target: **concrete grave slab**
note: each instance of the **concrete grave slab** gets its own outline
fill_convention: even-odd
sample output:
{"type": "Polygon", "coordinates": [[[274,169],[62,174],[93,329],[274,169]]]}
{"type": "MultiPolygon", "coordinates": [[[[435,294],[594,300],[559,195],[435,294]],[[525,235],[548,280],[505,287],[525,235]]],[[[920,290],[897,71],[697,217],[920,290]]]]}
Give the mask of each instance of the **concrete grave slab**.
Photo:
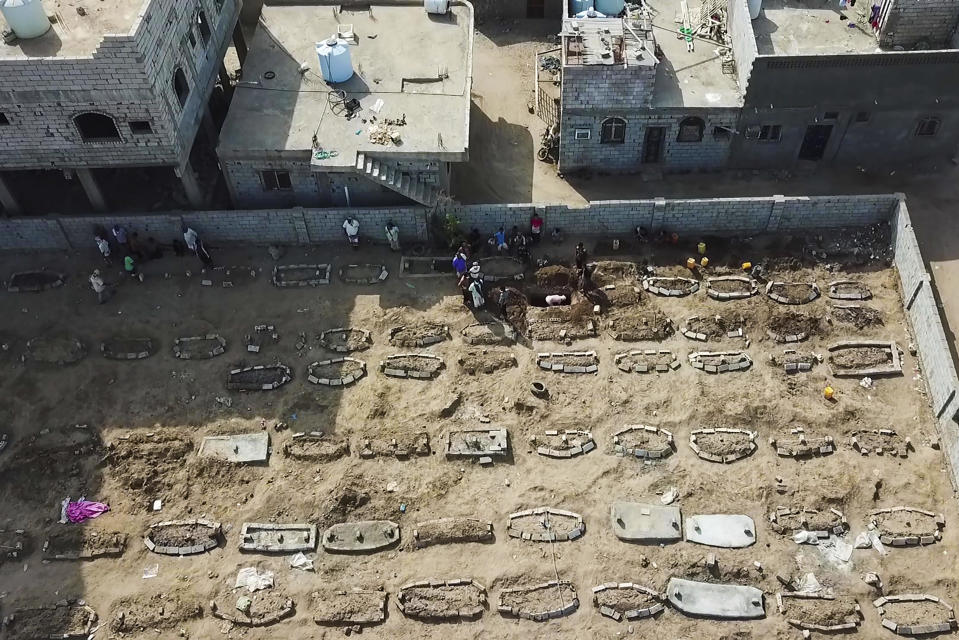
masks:
{"type": "Polygon", "coordinates": [[[13,273],[10,279],[7,288],[8,292],[39,292],[60,287],[64,284],[66,277],[63,273],[41,270],[39,271],[26,271],[13,273]]]}
{"type": "Polygon", "coordinates": [[[241,541],[238,548],[242,551],[251,551],[269,553],[289,553],[315,550],[317,542],[316,538],[317,530],[316,525],[304,524],[243,523],[241,530],[241,541]]]}
{"type": "Polygon", "coordinates": [[[380,551],[395,545],[400,541],[400,528],[396,523],[385,520],[370,520],[364,521],[342,523],[333,525],[324,532],[322,539],[323,548],[329,553],[359,553],[380,551]]]}
{"type": "Polygon", "coordinates": [[[313,622],[319,625],[330,626],[365,625],[379,624],[385,620],[388,595],[386,591],[381,589],[377,590],[353,588],[348,590],[332,591],[328,590],[312,593],[312,608],[313,622]]]}
{"type": "Polygon", "coordinates": [[[746,515],[708,514],[702,515],[687,516],[685,523],[685,533],[687,541],[709,546],[725,548],[742,548],[750,546],[756,542],[756,532],[754,520],[746,515]]]}
{"type": "Polygon", "coordinates": [[[262,463],[267,461],[269,453],[269,434],[265,432],[257,432],[253,433],[204,437],[199,450],[199,457],[213,457],[235,463],[262,463]]]}
{"type": "Polygon", "coordinates": [[[446,457],[506,457],[509,453],[509,438],[507,429],[473,429],[469,430],[458,430],[448,432],[446,439],[446,457]]]}
{"type": "Polygon", "coordinates": [[[667,587],[667,598],[674,608],[688,615],[708,618],[727,619],[753,619],[765,617],[763,592],[755,587],[726,584],[719,584],[699,582],[678,578],[671,578],[667,587]]]}
{"type": "Polygon", "coordinates": [[[673,542],[682,540],[682,521],[680,507],[618,501],[610,506],[610,518],[613,531],[617,538],[625,541],[652,544],[664,542],[673,542]]]}

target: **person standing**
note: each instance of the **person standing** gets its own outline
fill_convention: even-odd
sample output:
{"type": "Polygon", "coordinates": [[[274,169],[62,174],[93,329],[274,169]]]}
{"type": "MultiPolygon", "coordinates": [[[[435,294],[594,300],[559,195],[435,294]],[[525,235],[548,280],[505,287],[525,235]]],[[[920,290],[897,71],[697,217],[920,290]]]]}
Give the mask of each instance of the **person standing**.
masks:
{"type": "Polygon", "coordinates": [[[485,300],[482,291],[482,283],[478,280],[471,280],[468,290],[472,298],[473,308],[477,310],[481,309],[485,304],[485,300]]]}
{"type": "Polygon", "coordinates": [[[581,272],[585,269],[587,258],[587,252],[582,241],[576,245],[575,250],[575,265],[577,270],[581,272]]]}
{"type": "Polygon", "coordinates": [[[538,213],[534,212],[530,221],[531,238],[533,244],[538,244],[541,238],[543,225],[543,220],[538,213]]]}
{"type": "Polygon", "coordinates": [[[493,237],[496,246],[496,250],[500,253],[507,251],[509,247],[506,240],[506,235],[503,227],[500,227],[493,237]]]}
{"type": "Polygon", "coordinates": [[[132,255],[128,254],[124,258],[124,269],[126,273],[142,282],[144,281],[144,276],[139,270],[137,265],[132,255]]]}
{"type": "Polygon", "coordinates": [[[102,304],[112,297],[113,289],[105,283],[101,276],[99,269],[95,269],[90,276],[89,279],[90,284],[97,297],[97,303],[102,304]]]}
{"type": "Polygon", "coordinates": [[[385,230],[386,232],[386,236],[392,251],[400,251],[399,234],[399,230],[397,225],[390,219],[386,224],[385,230]]]}
{"type": "Polygon", "coordinates": [[[197,244],[198,236],[197,232],[190,227],[184,226],[183,231],[183,237],[188,249],[195,253],[197,244]]]}
{"type": "Polygon", "coordinates": [[[358,238],[359,224],[355,218],[350,217],[345,220],[342,226],[349,241],[350,245],[354,250],[358,250],[359,246],[359,236],[358,238]]]}
{"type": "Polygon", "coordinates": [[[111,252],[109,242],[104,236],[97,234],[95,237],[95,241],[106,265],[108,266],[112,265],[111,252]]]}
{"type": "Polygon", "coordinates": [[[201,261],[205,268],[210,268],[213,264],[212,258],[201,238],[197,237],[195,243],[195,252],[197,256],[201,261]]]}
{"type": "Polygon", "coordinates": [[[458,278],[462,278],[467,270],[467,263],[465,255],[461,252],[459,252],[453,257],[452,264],[458,278]]]}

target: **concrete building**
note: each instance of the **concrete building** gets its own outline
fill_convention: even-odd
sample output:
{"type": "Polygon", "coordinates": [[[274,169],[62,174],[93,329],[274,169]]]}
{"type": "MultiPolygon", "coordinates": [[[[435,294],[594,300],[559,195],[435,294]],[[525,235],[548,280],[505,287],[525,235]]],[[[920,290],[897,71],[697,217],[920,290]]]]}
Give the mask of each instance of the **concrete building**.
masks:
{"type": "MultiPolygon", "coordinates": [[[[108,210],[140,198],[140,206],[148,208],[160,185],[168,185],[196,209],[205,206],[207,189],[191,156],[200,130],[215,139],[216,129],[207,106],[218,78],[228,85],[222,62],[235,30],[241,0],[45,0],[36,2],[52,24],[40,37],[20,38],[12,28],[4,27],[4,43],[0,44],[0,202],[5,215],[69,210],[69,199],[75,199],[73,209],[108,210]]],[[[238,49],[244,44],[238,34],[238,49]]]]}
{"type": "Polygon", "coordinates": [[[432,207],[448,192],[450,163],[468,160],[473,26],[473,5],[463,1],[452,2],[446,14],[428,14],[421,3],[288,2],[268,0],[259,4],[259,19],[244,67],[244,80],[237,85],[217,152],[234,205],[241,208],[299,206],[356,206],[417,203],[432,207]],[[332,37],[339,58],[328,63],[336,66],[345,58],[353,73],[344,82],[322,69],[317,49],[332,37]]]}
{"type": "Polygon", "coordinates": [[[959,58],[959,50],[950,49],[956,37],[959,0],[874,0],[840,5],[839,0],[765,0],[757,18],[751,20],[747,0],[704,0],[703,5],[689,6],[679,0],[646,0],[642,6],[631,5],[617,18],[575,17],[567,6],[558,50],[545,55],[560,59],[547,66],[540,55],[537,109],[546,122],[560,127],[559,169],[564,173],[584,169],[615,172],[712,170],[724,168],[783,169],[831,164],[883,169],[920,161],[945,161],[955,156],[959,142],[959,58]],[[680,33],[685,25],[697,35],[689,39],[680,33]],[[559,67],[551,84],[549,66],[559,67]]]}

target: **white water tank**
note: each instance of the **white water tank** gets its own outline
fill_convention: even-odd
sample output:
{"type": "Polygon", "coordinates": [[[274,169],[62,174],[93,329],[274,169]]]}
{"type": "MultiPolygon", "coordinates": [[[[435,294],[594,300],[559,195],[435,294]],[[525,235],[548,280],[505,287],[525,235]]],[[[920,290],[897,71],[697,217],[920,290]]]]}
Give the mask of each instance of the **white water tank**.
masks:
{"type": "Polygon", "coordinates": [[[349,46],[345,40],[332,36],[325,41],[316,45],[316,53],[318,57],[322,76],[327,83],[338,83],[347,81],[353,76],[354,72],[351,61],[349,46]]]}
{"type": "Polygon", "coordinates": [[[762,0],[747,0],[748,8],[751,21],[758,18],[761,12],[762,6],[762,0]]]}
{"type": "Polygon", "coordinates": [[[44,8],[42,0],[0,0],[0,11],[12,31],[21,39],[35,38],[43,35],[50,29],[51,25],[44,8]]]}
{"type": "Polygon", "coordinates": [[[428,14],[440,14],[444,15],[448,13],[449,9],[449,0],[424,0],[424,5],[425,9],[428,14]]]}

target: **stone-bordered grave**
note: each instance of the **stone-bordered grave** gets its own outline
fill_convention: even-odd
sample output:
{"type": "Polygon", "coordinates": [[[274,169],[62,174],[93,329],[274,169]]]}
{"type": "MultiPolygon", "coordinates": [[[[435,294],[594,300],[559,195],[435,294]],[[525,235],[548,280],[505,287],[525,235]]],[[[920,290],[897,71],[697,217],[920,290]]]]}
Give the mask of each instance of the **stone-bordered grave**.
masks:
{"type": "Polygon", "coordinates": [[[595,449],[595,443],[590,432],[578,430],[560,430],[552,429],[533,435],[529,439],[531,446],[535,447],[538,455],[553,458],[570,458],[587,453],[595,449]]]}
{"type": "Polygon", "coordinates": [[[899,594],[884,596],[872,601],[881,618],[881,625],[900,636],[919,636],[950,633],[958,627],[953,607],[937,596],[926,594],[899,594]]]}
{"type": "Polygon", "coordinates": [[[415,324],[400,326],[392,328],[389,333],[389,341],[391,345],[399,347],[425,347],[445,341],[450,337],[449,327],[438,323],[419,323],[415,324]]]}
{"type": "Polygon", "coordinates": [[[284,524],[270,523],[243,523],[241,530],[239,549],[245,551],[267,553],[287,553],[315,551],[317,542],[317,529],[315,525],[299,523],[284,524]]]}
{"type": "Polygon", "coordinates": [[[756,531],[754,521],[748,515],[734,514],[704,514],[687,516],[684,525],[686,541],[713,547],[726,548],[743,548],[753,545],[756,541],[756,531]]]}
{"type": "Polygon", "coordinates": [[[462,356],[457,361],[462,370],[468,374],[473,375],[477,373],[491,374],[497,371],[514,367],[518,365],[515,355],[506,349],[484,348],[471,348],[464,351],[462,356]]]}
{"type": "Polygon", "coordinates": [[[731,300],[739,300],[748,298],[758,294],[758,286],[756,281],[748,277],[740,276],[720,276],[714,277],[706,278],[706,294],[711,298],[722,301],[731,300]]]}
{"type": "Polygon", "coordinates": [[[585,525],[582,516],[573,512],[549,507],[540,507],[513,513],[508,516],[507,534],[511,537],[530,541],[543,542],[569,541],[579,539],[585,532],[585,525]]]}
{"type": "Polygon", "coordinates": [[[945,526],[945,520],[943,515],[913,507],[898,506],[890,508],[875,510],[869,513],[868,522],[878,533],[883,544],[897,547],[927,545],[933,544],[941,540],[941,531],[945,526]]]}
{"type": "Polygon", "coordinates": [[[372,285],[380,283],[384,281],[388,278],[389,272],[384,264],[349,264],[339,268],[339,276],[343,283],[361,285],[372,285]]]}
{"type": "Polygon", "coordinates": [[[781,355],[770,354],[769,359],[770,364],[775,367],[780,367],[787,373],[792,373],[809,372],[820,362],[821,356],[810,352],[802,352],[792,349],[785,349],[781,355]]]}
{"type": "Polygon", "coordinates": [[[55,288],[61,287],[64,283],[66,277],[64,274],[52,271],[39,270],[41,271],[25,271],[12,274],[7,287],[8,292],[39,292],[55,288]]]}
{"type": "Polygon", "coordinates": [[[307,371],[308,375],[307,379],[310,383],[324,386],[339,387],[348,386],[365,377],[367,370],[366,363],[360,360],[345,356],[313,362],[309,365],[307,371]]]}
{"type": "Polygon", "coordinates": [[[484,586],[467,578],[455,578],[453,579],[432,579],[409,583],[402,586],[396,596],[396,606],[406,617],[427,621],[444,621],[475,620],[482,616],[487,604],[486,590],[484,586]]]}
{"type": "Polygon", "coordinates": [[[857,377],[895,375],[902,375],[902,365],[900,352],[896,342],[845,340],[828,347],[830,367],[832,375],[838,377],[857,377]]]}
{"type": "Polygon", "coordinates": [[[869,300],[872,296],[871,291],[867,285],[858,281],[852,280],[838,280],[829,283],[828,296],[833,299],[846,300],[869,300]]]}
{"type": "Polygon", "coordinates": [[[58,335],[42,335],[30,339],[25,346],[24,360],[47,364],[62,366],[78,362],[86,356],[86,346],[79,340],[68,336],[58,335]]]}
{"type": "Polygon", "coordinates": [[[911,440],[902,436],[892,429],[865,429],[852,431],[851,435],[850,444],[854,450],[865,456],[870,454],[907,457],[909,448],[911,448],[911,440]]]}
{"type": "Polygon", "coordinates": [[[172,590],[165,593],[142,594],[125,596],[114,602],[111,607],[111,616],[107,637],[136,637],[146,633],[152,633],[159,637],[166,637],[174,633],[170,629],[179,628],[190,621],[202,618],[203,610],[199,600],[191,595],[181,595],[172,590]]]}
{"type": "Polygon", "coordinates": [[[431,354],[415,353],[388,355],[385,360],[380,362],[380,369],[384,375],[392,377],[405,378],[430,379],[437,377],[445,366],[443,360],[439,357],[431,354]]]}
{"type": "Polygon", "coordinates": [[[664,373],[680,368],[680,362],[676,355],[671,351],[663,349],[648,349],[644,350],[634,350],[614,355],[614,363],[618,369],[624,372],[645,373],[653,372],[664,373]]]}
{"type": "Polygon", "coordinates": [[[661,342],[673,334],[675,330],[672,320],[657,310],[647,310],[640,313],[633,310],[613,312],[606,324],[609,334],[614,340],[628,342],[661,342]]]}
{"type": "Polygon", "coordinates": [[[150,551],[158,554],[179,556],[203,553],[219,546],[222,536],[221,523],[203,519],[164,521],[150,526],[144,540],[144,544],[150,551]]]}
{"type": "Polygon", "coordinates": [[[657,544],[680,541],[683,537],[681,512],[680,507],[622,501],[616,501],[610,505],[610,521],[614,535],[621,540],[643,544],[657,544]]]}
{"type": "Polygon", "coordinates": [[[400,262],[400,277],[407,278],[444,277],[451,278],[456,274],[451,259],[445,256],[402,256],[400,262]]]}
{"type": "Polygon", "coordinates": [[[70,599],[60,601],[53,605],[18,608],[3,618],[4,640],[37,640],[41,639],[74,640],[86,640],[90,638],[99,617],[94,609],[79,600],[70,599]]]}
{"type": "Polygon", "coordinates": [[[852,596],[840,596],[824,593],[782,592],[776,594],[777,605],[780,613],[786,617],[786,622],[799,629],[824,633],[839,633],[854,632],[862,621],[860,606],[852,596]]]}
{"type": "Polygon", "coordinates": [[[775,510],[769,514],[770,528],[779,535],[790,537],[795,533],[801,531],[807,531],[816,535],[820,539],[827,539],[831,535],[842,536],[848,529],[848,523],[843,513],[835,508],[830,508],[822,510],[800,506],[777,506],[775,510]]]}
{"type": "Polygon", "coordinates": [[[340,353],[347,353],[366,350],[372,345],[372,340],[370,332],[364,329],[349,327],[342,327],[324,330],[318,337],[319,344],[328,350],[340,353]]]}
{"type": "Polygon", "coordinates": [[[776,451],[777,455],[784,457],[799,458],[806,458],[821,455],[828,455],[835,452],[835,441],[831,435],[822,434],[817,431],[810,432],[804,427],[798,426],[789,428],[788,432],[781,432],[781,435],[770,437],[769,443],[776,451]]]}
{"type": "Polygon", "coordinates": [[[758,433],[743,429],[718,427],[693,430],[690,435],[690,446],[697,455],[704,460],[728,464],[745,458],[753,454],[757,448],[755,440],[758,433]]]}
{"type": "Polygon", "coordinates": [[[688,357],[691,367],[710,373],[722,373],[749,369],[752,363],[750,356],[744,351],[720,351],[716,352],[691,352],[688,357]]]}
{"type": "Polygon", "coordinates": [[[358,450],[361,458],[390,457],[403,460],[413,457],[422,457],[429,456],[432,452],[429,434],[425,429],[413,432],[398,430],[394,432],[369,434],[360,436],[358,450]]]}
{"type": "Polygon", "coordinates": [[[534,585],[502,589],[499,594],[497,608],[500,614],[540,622],[564,617],[573,613],[579,607],[579,600],[574,586],[568,581],[554,580],[548,582],[534,585]]]}
{"type": "Polygon", "coordinates": [[[288,366],[279,363],[271,365],[257,365],[233,369],[228,373],[227,388],[231,390],[245,391],[264,390],[272,390],[276,389],[292,380],[292,371],[288,366]]]}
{"type": "Polygon", "coordinates": [[[831,317],[837,322],[853,326],[860,331],[867,327],[876,326],[880,326],[884,324],[882,311],[868,305],[850,304],[836,304],[831,307],[831,317]]]}
{"type": "Polygon", "coordinates": [[[106,359],[121,360],[134,360],[147,358],[154,354],[156,350],[156,346],[151,338],[145,337],[112,337],[101,343],[100,348],[101,353],[106,359]]]}
{"type": "Polygon", "coordinates": [[[584,352],[565,352],[537,353],[536,364],[542,369],[549,371],[574,374],[581,373],[596,373],[598,369],[599,359],[595,351],[588,351],[584,352]]]}
{"type": "Polygon", "coordinates": [[[247,351],[251,353],[259,353],[263,347],[268,344],[276,344],[279,340],[279,335],[274,324],[256,324],[253,328],[253,333],[246,335],[245,338],[247,346],[247,351]]]}
{"type": "Polygon", "coordinates": [[[269,453],[269,434],[265,431],[242,434],[235,434],[204,437],[198,452],[198,456],[214,458],[233,463],[266,463],[269,453]]]}
{"type": "Polygon", "coordinates": [[[322,539],[323,548],[330,553],[363,553],[379,551],[396,545],[400,540],[400,528],[398,524],[387,520],[369,520],[365,521],[348,522],[331,525],[323,534],[322,539]]]}
{"type": "Polygon", "coordinates": [[[188,360],[210,359],[225,353],[227,345],[226,339],[216,333],[199,336],[194,336],[177,338],[174,342],[173,349],[174,356],[179,359],[188,360]]]}
{"type": "Polygon", "coordinates": [[[690,616],[721,619],[750,619],[761,618],[765,616],[763,591],[755,587],[738,585],[700,582],[673,577],[669,580],[666,593],[670,604],[679,611],[690,616]]]}
{"type": "Polygon", "coordinates": [[[486,282],[513,281],[518,281],[524,279],[525,269],[523,262],[515,258],[499,256],[484,258],[479,260],[480,267],[486,282]]]}
{"type": "Polygon", "coordinates": [[[500,322],[471,323],[461,330],[463,341],[467,344],[479,346],[486,345],[507,345],[513,343],[515,334],[512,328],[505,324],[500,322]]]}
{"type": "Polygon", "coordinates": [[[286,457],[294,460],[308,462],[330,462],[350,455],[349,441],[345,439],[338,440],[319,432],[310,432],[308,433],[298,433],[293,435],[290,441],[283,445],[283,452],[286,457]]]}
{"type": "Polygon", "coordinates": [[[646,425],[628,425],[613,434],[612,438],[614,454],[623,456],[627,455],[650,460],[665,458],[673,454],[674,448],[674,441],[672,432],[664,429],[646,425]]]}
{"type": "Polygon", "coordinates": [[[85,560],[106,557],[120,557],[126,547],[127,537],[125,533],[84,528],[59,529],[46,540],[43,546],[44,560],[85,560]]]}
{"type": "Polygon", "coordinates": [[[314,286],[330,284],[331,265],[327,264],[292,264],[274,266],[272,280],[273,284],[280,288],[314,286]]]}
{"type": "Polygon", "coordinates": [[[707,316],[695,316],[689,317],[684,325],[680,328],[680,332],[689,339],[704,342],[712,340],[737,339],[745,338],[745,318],[741,316],[725,316],[719,314],[707,316]]]}
{"type": "Polygon", "coordinates": [[[266,589],[243,595],[240,599],[236,598],[235,591],[230,590],[219,599],[223,606],[216,600],[211,600],[209,604],[211,615],[216,618],[227,621],[235,625],[245,627],[264,627],[273,625],[285,619],[293,616],[295,612],[295,604],[294,600],[282,592],[266,589]]]}
{"type": "Polygon", "coordinates": [[[4,529],[0,531],[0,566],[7,560],[19,560],[33,551],[33,540],[31,535],[24,529],[4,529]]]}
{"type": "Polygon", "coordinates": [[[446,437],[446,454],[447,458],[464,457],[506,457],[509,453],[509,438],[507,429],[469,429],[465,430],[450,430],[446,437]]]}
{"type": "Polygon", "coordinates": [[[600,614],[618,622],[624,620],[632,621],[654,616],[665,610],[662,595],[655,590],[645,586],[633,583],[626,583],[608,582],[592,588],[594,606],[600,614]]]}
{"type": "Polygon", "coordinates": [[[382,589],[375,590],[371,589],[351,588],[352,589],[335,591],[327,589],[311,593],[311,611],[314,623],[324,626],[374,625],[384,622],[386,615],[388,594],[382,589]]]}
{"type": "Polygon", "coordinates": [[[805,340],[811,335],[819,333],[821,329],[821,320],[817,316],[795,311],[786,311],[779,313],[775,313],[770,316],[766,326],[766,332],[769,337],[777,342],[784,343],[793,343],[805,340]]]}
{"type": "Polygon", "coordinates": [[[664,277],[648,276],[643,278],[642,283],[643,289],[654,295],[669,297],[683,297],[694,293],[698,291],[700,287],[699,281],[690,278],[676,277],[664,277]]]}
{"type": "Polygon", "coordinates": [[[492,522],[466,517],[449,517],[417,523],[413,533],[413,547],[417,549],[435,545],[476,542],[483,543],[491,543],[494,539],[492,522]]]}
{"type": "Polygon", "coordinates": [[[793,305],[799,305],[808,303],[813,301],[820,296],[820,290],[817,284],[813,282],[793,282],[769,281],[766,287],[766,293],[769,298],[782,304],[793,305]]]}

